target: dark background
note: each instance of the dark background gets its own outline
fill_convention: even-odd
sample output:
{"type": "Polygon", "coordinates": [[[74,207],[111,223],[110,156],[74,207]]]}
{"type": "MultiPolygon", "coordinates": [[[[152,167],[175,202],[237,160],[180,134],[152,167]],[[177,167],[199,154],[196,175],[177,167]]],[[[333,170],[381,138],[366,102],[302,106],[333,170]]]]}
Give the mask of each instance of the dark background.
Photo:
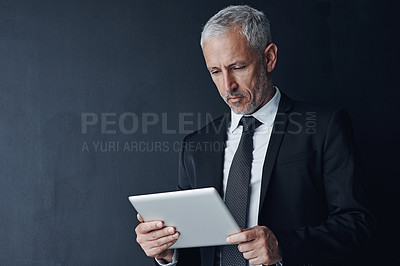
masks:
{"type": "Polygon", "coordinates": [[[202,25],[218,10],[230,4],[249,4],[264,11],[270,19],[273,39],[279,48],[278,64],[274,74],[274,84],[293,98],[325,105],[339,105],[345,107],[352,117],[357,141],[365,162],[367,193],[379,223],[375,247],[368,260],[385,265],[399,265],[399,159],[399,77],[398,2],[364,0],[340,1],[295,1],[177,1],[76,1],[29,1],[0,1],[0,265],[153,265],[135,242],[136,213],[128,201],[128,195],[175,190],[178,155],[172,145],[182,139],[184,133],[164,134],[160,122],[144,131],[141,125],[143,113],[167,114],[167,129],[179,129],[179,113],[194,113],[185,129],[194,129],[204,124],[207,113],[215,117],[227,110],[205,69],[199,42],[202,25]],[[91,144],[100,141],[106,143],[144,142],[150,145],[162,141],[169,149],[155,152],[150,146],[144,151],[113,151],[109,148],[96,152],[91,144]],[[102,134],[100,121],[83,134],[81,117],[83,113],[112,113],[109,119],[117,122],[107,126],[116,133],[102,134]],[[118,126],[118,118],[128,111],[139,116],[139,129],[134,134],[123,134],[118,126]],[[81,149],[86,141],[90,151],[81,149]]]}

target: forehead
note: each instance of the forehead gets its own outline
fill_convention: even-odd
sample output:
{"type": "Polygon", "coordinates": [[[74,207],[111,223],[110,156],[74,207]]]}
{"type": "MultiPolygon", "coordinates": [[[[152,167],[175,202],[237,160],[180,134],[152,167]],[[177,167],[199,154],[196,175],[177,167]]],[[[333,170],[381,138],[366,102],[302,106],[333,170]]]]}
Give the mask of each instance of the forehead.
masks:
{"type": "Polygon", "coordinates": [[[256,54],[253,47],[249,45],[246,37],[235,29],[229,29],[225,34],[218,36],[212,38],[204,43],[203,48],[203,54],[206,61],[207,67],[216,67],[221,65],[229,65],[238,61],[244,61],[251,60],[256,54]]]}

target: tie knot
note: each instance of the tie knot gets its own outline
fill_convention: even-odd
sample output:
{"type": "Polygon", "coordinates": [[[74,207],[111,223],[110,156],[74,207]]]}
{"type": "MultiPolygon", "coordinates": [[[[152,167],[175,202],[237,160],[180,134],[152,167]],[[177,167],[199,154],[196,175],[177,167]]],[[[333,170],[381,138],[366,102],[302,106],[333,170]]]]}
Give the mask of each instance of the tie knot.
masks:
{"type": "Polygon", "coordinates": [[[243,116],[240,121],[240,123],[243,127],[243,132],[248,132],[252,134],[253,134],[257,127],[259,127],[262,123],[258,120],[252,116],[243,116]]]}

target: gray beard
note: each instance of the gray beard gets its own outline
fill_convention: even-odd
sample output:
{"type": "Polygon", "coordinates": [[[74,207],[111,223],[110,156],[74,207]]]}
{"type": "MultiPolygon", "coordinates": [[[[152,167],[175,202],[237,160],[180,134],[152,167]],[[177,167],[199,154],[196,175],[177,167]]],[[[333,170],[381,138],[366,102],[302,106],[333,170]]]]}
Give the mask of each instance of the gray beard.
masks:
{"type": "MultiPolygon", "coordinates": [[[[260,87],[260,83],[263,84],[263,88],[258,90],[255,94],[255,99],[258,99],[255,101],[251,101],[248,105],[246,109],[240,112],[237,112],[230,106],[231,109],[234,113],[242,115],[248,115],[254,113],[260,106],[263,102],[267,96],[268,89],[268,85],[270,81],[266,75],[265,70],[265,69],[260,70],[260,74],[256,87],[260,87]]],[[[236,92],[238,93],[227,93],[225,96],[225,101],[227,102],[228,97],[233,96],[248,96],[240,92],[236,92]]],[[[234,103],[231,105],[235,105],[239,106],[241,104],[239,103],[234,103]]]]}

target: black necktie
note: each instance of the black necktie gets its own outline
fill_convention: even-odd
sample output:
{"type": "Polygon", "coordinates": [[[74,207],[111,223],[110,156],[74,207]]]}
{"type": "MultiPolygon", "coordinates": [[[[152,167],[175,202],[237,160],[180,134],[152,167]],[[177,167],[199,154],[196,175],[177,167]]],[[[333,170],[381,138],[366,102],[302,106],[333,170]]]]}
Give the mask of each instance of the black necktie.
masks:
{"type": "MultiPolygon", "coordinates": [[[[261,122],[251,116],[247,117],[242,116],[240,123],[243,125],[243,132],[236,152],[233,158],[232,164],[229,172],[225,197],[225,203],[238,224],[242,228],[247,228],[247,220],[249,203],[250,189],[251,169],[253,158],[253,135],[256,128],[261,125],[261,122]]],[[[247,261],[238,250],[236,245],[228,245],[222,247],[222,266],[243,266],[247,265],[247,261]]]]}

